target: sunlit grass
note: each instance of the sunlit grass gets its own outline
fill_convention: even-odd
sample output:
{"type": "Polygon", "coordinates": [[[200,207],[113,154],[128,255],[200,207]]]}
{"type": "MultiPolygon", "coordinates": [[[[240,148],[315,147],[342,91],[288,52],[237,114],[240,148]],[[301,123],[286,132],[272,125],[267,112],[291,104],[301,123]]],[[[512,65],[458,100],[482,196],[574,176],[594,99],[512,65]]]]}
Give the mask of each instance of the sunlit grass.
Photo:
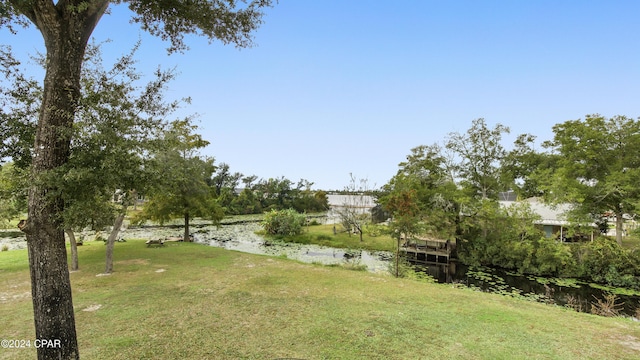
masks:
{"type": "MultiPolygon", "coordinates": [[[[116,244],[114,272],[111,276],[96,276],[104,269],[104,244],[91,241],[79,248],[80,270],[71,274],[81,357],[85,359],[265,359],[286,358],[319,359],[631,359],[640,357],[640,325],[628,319],[599,317],[541,304],[442,285],[393,278],[386,275],[350,271],[335,267],[304,264],[284,259],[246,254],[190,243],[171,243],[164,247],[147,248],[142,240],[116,244]]],[[[24,250],[0,252],[0,313],[2,317],[1,338],[30,339],[34,337],[27,256],[24,250]]],[[[26,349],[0,349],[0,359],[34,358],[34,351],[26,349]]]]}

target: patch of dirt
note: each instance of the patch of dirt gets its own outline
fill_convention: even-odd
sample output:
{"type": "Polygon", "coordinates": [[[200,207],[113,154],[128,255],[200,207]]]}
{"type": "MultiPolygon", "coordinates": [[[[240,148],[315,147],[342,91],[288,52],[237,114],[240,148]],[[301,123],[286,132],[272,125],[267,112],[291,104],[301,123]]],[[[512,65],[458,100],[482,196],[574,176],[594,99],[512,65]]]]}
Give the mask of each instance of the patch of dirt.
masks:
{"type": "Polygon", "coordinates": [[[84,309],[81,311],[92,312],[96,311],[102,307],[102,305],[98,304],[94,304],[96,305],[92,305],[84,309]]]}
{"type": "Polygon", "coordinates": [[[28,298],[32,297],[30,292],[14,293],[6,292],[2,292],[1,294],[0,292],[0,301],[1,303],[5,303],[28,298]]]}
{"type": "Polygon", "coordinates": [[[15,283],[7,288],[4,288],[5,291],[0,292],[0,302],[4,303],[14,301],[18,301],[27,298],[31,298],[30,283],[28,282],[22,282],[18,283],[15,283]]]}
{"type": "Polygon", "coordinates": [[[626,335],[628,336],[624,336],[619,343],[627,348],[637,352],[640,352],[640,339],[630,335],[626,335]]]}
{"type": "Polygon", "coordinates": [[[148,265],[150,261],[150,259],[128,259],[130,260],[126,260],[116,261],[115,264],[124,265],[148,265]]]}

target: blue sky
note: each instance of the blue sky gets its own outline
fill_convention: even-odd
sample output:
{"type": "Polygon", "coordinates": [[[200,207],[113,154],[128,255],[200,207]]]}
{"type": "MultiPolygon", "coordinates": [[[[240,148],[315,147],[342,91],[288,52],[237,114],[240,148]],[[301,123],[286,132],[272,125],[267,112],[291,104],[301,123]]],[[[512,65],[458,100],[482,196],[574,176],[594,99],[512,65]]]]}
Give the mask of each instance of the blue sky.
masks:
{"type": "MultiPolygon", "coordinates": [[[[230,165],[232,170],[265,178],[284,176],[294,181],[304,178],[315,183],[315,188],[341,189],[348,185],[350,173],[380,187],[396,173],[398,165],[415,146],[445,141],[448,132],[466,132],[474,118],[485,118],[490,126],[500,122],[513,130],[506,143],[525,131],[543,140],[552,138],[552,125],[591,114],[639,116],[640,53],[640,1],[537,1],[323,0],[282,0],[266,13],[264,25],[255,33],[255,47],[241,50],[195,37],[186,39],[192,49],[184,54],[166,55],[166,45],[127,22],[130,14],[125,7],[115,8],[110,16],[105,16],[94,33],[96,40],[113,39],[103,50],[108,57],[124,54],[141,36],[140,68],[150,72],[158,66],[176,66],[180,75],[172,84],[168,95],[176,98],[190,96],[193,104],[182,110],[182,115],[198,113],[202,135],[212,144],[202,152],[230,165]]],[[[10,44],[19,55],[42,49],[42,42],[34,29],[14,35],[1,31],[2,44],[10,44]]]]}

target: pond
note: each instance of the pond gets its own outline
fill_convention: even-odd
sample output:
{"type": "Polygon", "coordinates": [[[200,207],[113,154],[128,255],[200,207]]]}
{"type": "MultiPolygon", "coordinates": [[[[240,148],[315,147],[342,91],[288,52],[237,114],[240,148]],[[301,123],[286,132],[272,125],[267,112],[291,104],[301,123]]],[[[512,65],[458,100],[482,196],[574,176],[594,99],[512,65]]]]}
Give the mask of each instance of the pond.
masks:
{"type": "Polygon", "coordinates": [[[606,295],[613,293],[617,298],[616,302],[619,306],[620,313],[627,316],[636,316],[636,309],[640,308],[640,296],[629,289],[609,289],[597,284],[591,284],[573,279],[540,277],[531,275],[521,275],[501,269],[482,267],[471,267],[452,261],[447,264],[416,265],[417,268],[429,274],[439,283],[449,283],[462,285],[484,291],[522,298],[526,298],[547,303],[570,307],[580,312],[591,312],[592,304],[604,299],[606,295]]]}
{"type": "MultiPolygon", "coordinates": [[[[439,283],[450,283],[467,286],[483,291],[491,292],[565,306],[569,306],[578,311],[590,312],[592,303],[602,300],[609,292],[598,287],[598,285],[581,282],[571,279],[557,279],[542,277],[520,275],[499,269],[485,268],[472,268],[453,261],[447,264],[416,265],[416,268],[429,274],[439,283]]],[[[218,228],[212,227],[203,227],[194,232],[195,241],[212,246],[249,253],[283,257],[309,263],[336,264],[354,263],[365,265],[370,272],[387,272],[392,253],[385,252],[356,251],[274,241],[268,241],[254,232],[261,229],[258,223],[243,223],[222,226],[218,228]]],[[[622,293],[617,295],[621,313],[628,316],[635,316],[636,308],[640,307],[640,296],[622,293]]]]}
{"type": "Polygon", "coordinates": [[[262,229],[258,223],[224,225],[218,228],[214,227],[204,227],[194,231],[194,241],[212,246],[255,254],[283,257],[307,263],[319,263],[327,265],[347,263],[365,265],[370,272],[387,272],[389,253],[384,252],[375,252],[363,250],[351,250],[331,248],[315,245],[308,245],[275,241],[268,241],[254,232],[262,229]]]}
{"type": "MultiPolygon", "coordinates": [[[[448,283],[474,288],[479,290],[572,307],[576,310],[590,312],[592,303],[604,298],[608,291],[601,289],[598,285],[579,282],[569,279],[553,279],[541,277],[519,275],[498,269],[486,268],[471,268],[453,261],[446,264],[418,265],[416,268],[429,274],[439,283],[448,283]]],[[[362,250],[349,250],[274,241],[267,241],[255,232],[261,229],[258,221],[249,220],[237,222],[231,221],[218,227],[203,223],[194,223],[192,232],[196,243],[249,253],[288,258],[307,263],[365,265],[368,271],[379,273],[387,272],[388,266],[393,254],[386,252],[374,252],[362,250]]],[[[182,235],[183,229],[180,224],[165,226],[128,227],[124,232],[124,238],[150,239],[182,235]]],[[[640,297],[636,294],[622,294],[616,294],[619,304],[624,303],[621,307],[621,313],[628,316],[634,316],[640,304],[640,297]]],[[[20,236],[4,237],[0,232],[0,245],[8,244],[10,249],[24,248],[27,244],[20,236]]]]}

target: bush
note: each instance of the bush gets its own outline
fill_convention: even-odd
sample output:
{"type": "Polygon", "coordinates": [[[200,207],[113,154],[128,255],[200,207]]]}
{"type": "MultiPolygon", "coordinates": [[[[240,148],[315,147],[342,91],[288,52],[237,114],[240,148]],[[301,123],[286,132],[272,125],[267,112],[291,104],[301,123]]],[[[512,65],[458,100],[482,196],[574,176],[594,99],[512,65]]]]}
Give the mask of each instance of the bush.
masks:
{"type": "Polygon", "coordinates": [[[387,232],[388,229],[387,226],[375,224],[365,224],[364,227],[364,233],[372,237],[375,237],[383,235],[387,232]]]}
{"type": "Polygon", "coordinates": [[[592,242],[584,244],[580,248],[575,250],[577,261],[582,271],[582,276],[595,282],[604,283],[613,286],[632,287],[630,288],[640,289],[640,257],[637,251],[631,251],[618,246],[614,240],[604,237],[599,237],[592,242]]]}
{"type": "Polygon", "coordinates": [[[550,275],[559,276],[564,271],[574,267],[573,257],[569,247],[553,239],[542,238],[537,241],[537,247],[535,253],[535,258],[537,274],[542,275],[550,275]]]}
{"type": "Polygon", "coordinates": [[[292,236],[301,234],[306,219],[304,215],[298,213],[292,209],[288,209],[286,210],[272,210],[265,214],[264,220],[262,225],[266,233],[271,235],[292,236]]]}

